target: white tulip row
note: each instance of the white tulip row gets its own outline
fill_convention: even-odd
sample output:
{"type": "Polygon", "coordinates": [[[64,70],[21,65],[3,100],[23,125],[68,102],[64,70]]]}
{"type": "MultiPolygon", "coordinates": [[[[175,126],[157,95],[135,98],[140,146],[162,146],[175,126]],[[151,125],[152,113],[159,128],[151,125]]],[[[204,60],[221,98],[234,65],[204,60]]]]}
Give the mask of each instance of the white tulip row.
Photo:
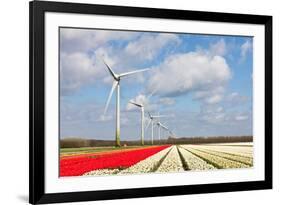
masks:
{"type": "Polygon", "coordinates": [[[172,148],[168,155],[167,156],[158,168],[156,172],[169,172],[180,171],[184,171],[182,162],[181,161],[180,157],[178,153],[177,148],[176,146],[172,146],[172,148]]]}
{"type": "Polygon", "coordinates": [[[173,148],[169,147],[157,153],[150,157],[149,157],[126,169],[121,171],[119,174],[136,173],[146,173],[154,171],[154,170],[158,165],[161,160],[161,159],[173,148]]]}
{"type": "Polygon", "coordinates": [[[179,150],[183,157],[185,162],[187,165],[189,170],[203,170],[216,169],[215,167],[198,157],[194,155],[188,151],[182,148],[179,148],[179,150]]]}
{"type": "Polygon", "coordinates": [[[218,166],[218,168],[245,168],[250,166],[236,161],[231,160],[221,157],[205,152],[200,151],[200,150],[189,147],[185,147],[187,150],[196,155],[204,159],[210,163],[214,165],[218,166]]]}
{"type": "Polygon", "coordinates": [[[199,149],[199,150],[205,152],[218,156],[226,158],[232,160],[247,164],[251,166],[253,165],[253,158],[251,157],[243,156],[231,153],[222,152],[208,149],[200,148],[199,149]]]}
{"type": "Polygon", "coordinates": [[[253,144],[253,142],[234,142],[230,143],[213,143],[208,145],[211,145],[226,146],[252,146],[253,144]]]}
{"type": "Polygon", "coordinates": [[[116,174],[121,170],[117,169],[98,169],[100,170],[95,170],[88,172],[82,175],[87,176],[97,176],[108,175],[112,175],[116,174]]]}
{"type": "Polygon", "coordinates": [[[238,155],[248,157],[253,157],[253,147],[249,147],[229,146],[215,146],[199,145],[200,146],[192,145],[187,145],[194,148],[196,148],[197,147],[214,151],[222,152],[226,152],[226,153],[238,155]]]}

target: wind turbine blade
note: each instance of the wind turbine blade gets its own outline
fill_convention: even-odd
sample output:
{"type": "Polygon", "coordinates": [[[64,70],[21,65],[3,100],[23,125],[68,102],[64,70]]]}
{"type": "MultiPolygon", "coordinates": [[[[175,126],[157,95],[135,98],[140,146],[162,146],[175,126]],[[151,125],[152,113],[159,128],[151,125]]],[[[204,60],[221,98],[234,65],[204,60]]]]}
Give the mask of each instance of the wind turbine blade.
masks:
{"type": "Polygon", "coordinates": [[[122,77],[137,73],[142,72],[149,70],[150,69],[140,69],[142,70],[137,70],[124,73],[119,74],[120,77],[122,77]]]}
{"type": "Polygon", "coordinates": [[[167,115],[153,115],[152,117],[156,118],[165,117],[170,117],[167,115]]]}
{"type": "Polygon", "coordinates": [[[152,97],[156,91],[155,89],[154,91],[149,94],[147,98],[147,99],[151,99],[149,98],[152,97]]]}
{"type": "Polygon", "coordinates": [[[107,100],[106,105],[104,110],[104,114],[106,114],[109,104],[110,101],[113,93],[118,83],[119,82],[114,80],[114,82],[113,82],[111,90],[107,100]]]}
{"type": "Polygon", "coordinates": [[[146,131],[147,129],[151,123],[152,120],[150,118],[149,122],[145,128],[146,131]]]}
{"type": "Polygon", "coordinates": [[[128,103],[130,103],[139,107],[142,107],[142,105],[131,101],[128,103]]]}
{"type": "Polygon", "coordinates": [[[118,77],[117,76],[114,72],[104,60],[105,59],[101,58],[103,62],[112,76],[116,81],[118,77]]]}
{"type": "Polygon", "coordinates": [[[159,121],[159,125],[163,128],[167,130],[170,130],[160,122],[159,121]]]}
{"type": "Polygon", "coordinates": [[[162,126],[164,129],[169,130],[166,126],[162,125],[162,126]]]}

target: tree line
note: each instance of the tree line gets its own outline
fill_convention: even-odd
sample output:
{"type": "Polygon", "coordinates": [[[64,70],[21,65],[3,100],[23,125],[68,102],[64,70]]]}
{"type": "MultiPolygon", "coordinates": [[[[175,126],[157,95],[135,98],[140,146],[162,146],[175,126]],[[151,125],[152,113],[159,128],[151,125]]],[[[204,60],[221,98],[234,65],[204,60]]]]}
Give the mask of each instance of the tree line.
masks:
{"type": "MultiPolygon", "coordinates": [[[[216,143],[221,143],[242,142],[253,142],[253,136],[215,136],[213,137],[184,137],[180,138],[170,137],[168,139],[162,140],[154,140],[154,145],[165,144],[195,144],[216,143]]],[[[100,140],[92,139],[72,138],[66,138],[60,140],[60,148],[73,148],[88,147],[115,146],[115,141],[113,140],[100,140]]],[[[140,140],[135,140],[137,141],[121,141],[121,145],[124,146],[133,146],[140,145],[140,140]]],[[[148,140],[146,142],[145,140],[145,145],[152,145],[152,141],[148,140]]]]}

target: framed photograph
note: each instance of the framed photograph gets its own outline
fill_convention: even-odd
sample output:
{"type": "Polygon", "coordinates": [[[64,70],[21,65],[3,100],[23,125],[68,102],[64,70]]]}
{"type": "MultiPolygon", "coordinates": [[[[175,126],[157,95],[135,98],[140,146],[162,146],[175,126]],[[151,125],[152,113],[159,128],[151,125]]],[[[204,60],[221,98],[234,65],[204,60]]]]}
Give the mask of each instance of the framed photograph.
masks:
{"type": "Polygon", "coordinates": [[[267,189],[272,189],[272,16],[145,8],[39,1],[31,1],[30,6],[30,179],[30,203],[34,204],[131,198],[221,192],[267,189]]]}

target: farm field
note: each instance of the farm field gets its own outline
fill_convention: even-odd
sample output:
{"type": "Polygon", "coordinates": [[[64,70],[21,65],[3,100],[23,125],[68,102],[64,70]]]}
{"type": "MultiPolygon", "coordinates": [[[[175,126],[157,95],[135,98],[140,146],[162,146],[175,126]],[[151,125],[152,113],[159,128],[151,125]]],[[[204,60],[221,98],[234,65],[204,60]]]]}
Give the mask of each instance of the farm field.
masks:
{"type": "Polygon", "coordinates": [[[60,177],[75,176],[80,176],[84,175],[91,176],[114,175],[145,173],[154,173],[192,171],[212,170],[234,168],[249,168],[253,166],[253,143],[224,143],[220,144],[180,145],[139,146],[125,147],[116,148],[114,147],[99,147],[77,148],[61,149],[60,156],[60,177]]]}

